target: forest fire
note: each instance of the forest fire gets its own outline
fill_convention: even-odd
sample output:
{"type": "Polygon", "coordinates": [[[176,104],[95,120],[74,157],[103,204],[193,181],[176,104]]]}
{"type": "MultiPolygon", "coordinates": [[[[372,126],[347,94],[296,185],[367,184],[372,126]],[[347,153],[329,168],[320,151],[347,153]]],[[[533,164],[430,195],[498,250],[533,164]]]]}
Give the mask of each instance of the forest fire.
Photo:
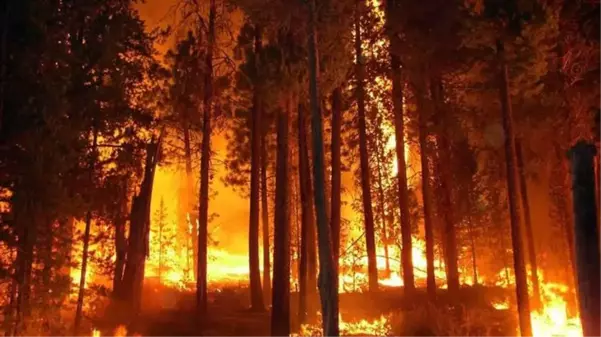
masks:
{"type": "Polygon", "coordinates": [[[287,336],[502,335],[579,337],[601,335],[599,204],[601,148],[599,1],[507,1],[313,0],[300,1],[214,0],[123,0],[57,1],[5,0],[0,7],[0,332],[4,336],[255,335],[287,336]]]}

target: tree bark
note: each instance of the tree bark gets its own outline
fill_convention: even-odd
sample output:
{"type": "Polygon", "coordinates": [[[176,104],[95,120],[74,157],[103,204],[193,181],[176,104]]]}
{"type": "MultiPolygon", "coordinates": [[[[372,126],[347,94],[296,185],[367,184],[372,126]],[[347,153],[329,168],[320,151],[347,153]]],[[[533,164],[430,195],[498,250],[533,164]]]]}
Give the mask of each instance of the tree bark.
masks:
{"type": "Polygon", "coordinates": [[[532,309],[537,310],[541,304],[539,279],[538,274],[537,259],[534,238],[534,234],[531,221],[531,217],[525,173],[524,161],[522,149],[522,145],[519,139],[515,139],[515,143],[517,164],[520,189],[521,203],[523,207],[524,221],[527,247],[531,271],[531,282],[533,286],[533,296],[532,309]]]}
{"type": "Polygon", "coordinates": [[[342,114],[342,91],[340,87],[336,87],[332,94],[332,108],[331,162],[332,167],[331,178],[331,220],[330,225],[332,237],[333,257],[335,280],[335,284],[338,285],[340,246],[341,207],[341,136],[342,114]]]}
{"type": "Polygon", "coordinates": [[[324,170],[325,165],[322,123],[322,117],[320,109],[320,97],[318,85],[319,68],[317,42],[317,21],[316,0],[309,0],[309,13],[310,17],[308,37],[309,75],[309,90],[312,121],[313,165],[315,206],[317,222],[317,230],[319,246],[319,286],[322,310],[323,336],[339,336],[338,289],[331,236],[329,225],[326,197],[325,175],[324,170]]]}
{"type": "MultiPolygon", "coordinates": [[[[260,172],[261,132],[261,107],[260,88],[256,82],[253,89],[253,99],[252,116],[250,121],[251,127],[251,166],[250,189],[250,208],[249,231],[249,269],[250,291],[251,309],[261,311],[265,309],[262,295],[259,250],[259,201],[260,172]]],[[[259,65],[258,64],[259,53],[261,48],[261,35],[260,28],[255,27],[255,49],[254,58],[255,76],[258,76],[259,65]]]]}
{"type": "Polygon", "coordinates": [[[274,263],[272,297],[271,330],[272,336],[288,336],[290,333],[290,257],[290,240],[289,205],[288,201],[289,197],[288,137],[289,129],[289,117],[291,105],[290,99],[288,96],[285,108],[277,114],[277,144],[276,177],[275,213],[274,222],[274,263]]]}
{"type": "MultiPolygon", "coordinates": [[[[182,127],[183,127],[184,141],[185,166],[186,174],[185,201],[186,221],[189,221],[190,225],[192,228],[191,233],[189,233],[189,237],[186,241],[188,246],[186,251],[188,263],[187,267],[189,270],[193,270],[193,274],[196,279],[197,275],[197,269],[192,267],[197,265],[198,249],[197,243],[198,243],[197,239],[198,232],[196,227],[197,222],[194,216],[194,209],[192,201],[194,193],[193,188],[192,157],[189,122],[189,114],[186,110],[182,127]],[[190,252],[192,256],[192,265],[190,263],[190,252]],[[189,247],[191,242],[192,247],[189,247]]],[[[187,227],[185,231],[189,231],[187,227]]]]}
{"type": "Polygon", "coordinates": [[[384,148],[384,144],[377,144],[377,164],[378,186],[377,188],[378,192],[379,206],[379,211],[381,220],[382,230],[382,239],[384,251],[385,263],[385,278],[389,278],[391,274],[388,246],[387,220],[385,203],[386,201],[384,193],[382,168],[384,153],[383,155],[384,148]]]}
{"type": "Polygon", "coordinates": [[[149,251],[150,205],[155,172],[158,161],[160,146],[162,139],[162,131],[158,140],[154,140],[147,144],[147,152],[143,179],[138,193],[134,198],[132,205],[130,216],[130,226],[128,240],[127,257],[123,275],[122,289],[122,293],[118,295],[129,304],[132,319],[139,313],[141,302],[141,297],[145,268],[145,261],[149,251]]]}
{"type": "Polygon", "coordinates": [[[499,90],[502,109],[502,119],[505,138],[505,145],[507,184],[510,218],[514,268],[516,285],[516,290],[520,331],[522,336],[532,336],[532,331],[527,283],[527,277],[525,267],[520,219],[516,182],[516,175],[514,135],[511,104],[508,83],[507,66],[505,58],[504,44],[501,40],[497,40],[497,55],[499,63],[499,90]]]}
{"type": "Polygon", "coordinates": [[[595,177],[594,158],[596,150],[594,146],[583,141],[579,141],[570,151],[573,201],[573,206],[575,218],[574,228],[575,238],[578,293],[581,322],[584,336],[601,336],[600,317],[600,308],[601,304],[600,297],[600,279],[601,269],[597,206],[595,193],[595,177]]]}
{"type": "Polygon", "coordinates": [[[262,132],[261,155],[261,184],[262,182],[261,195],[262,202],[261,209],[262,213],[263,255],[263,292],[264,302],[266,306],[269,306],[271,302],[271,277],[270,273],[271,269],[270,258],[269,219],[267,181],[268,159],[266,140],[267,131],[263,128],[262,132]]]}
{"type": "Polygon", "coordinates": [[[307,142],[307,134],[305,108],[302,104],[299,104],[298,111],[298,141],[299,179],[301,206],[301,247],[299,277],[299,310],[298,314],[300,324],[305,323],[308,313],[310,316],[313,312],[311,305],[317,286],[315,274],[316,274],[315,230],[315,225],[313,207],[313,201],[311,185],[311,178],[308,147],[307,142]]]}
{"type": "MultiPolygon", "coordinates": [[[[438,167],[440,182],[442,211],[444,215],[444,242],[446,257],[447,283],[449,292],[457,292],[459,288],[459,282],[458,259],[455,223],[452,201],[452,180],[451,155],[452,149],[449,131],[450,125],[441,124],[438,129],[438,167]]],[[[448,112],[444,107],[444,97],[442,80],[438,77],[431,77],[431,94],[437,114],[442,123],[449,122],[448,112]]]]}
{"type": "MultiPolygon", "coordinates": [[[[83,246],[79,287],[75,316],[73,329],[74,335],[78,335],[81,323],[83,312],[84,292],[85,290],[88,254],[92,216],[92,201],[90,196],[88,202],[88,211],[86,212],[85,227],[83,241],[83,246]]],[[[91,189],[93,185],[94,175],[94,167],[96,162],[97,150],[97,144],[98,132],[94,127],[93,136],[92,153],[88,169],[89,171],[88,176],[90,187],[91,189]]]]}
{"type": "MultiPolygon", "coordinates": [[[[412,251],[412,241],[407,180],[406,170],[405,147],[404,115],[403,96],[403,84],[401,74],[401,61],[397,51],[399,40],[393,32],[389,31],[390,46],[392,91],[392,99],[394,118],[396,159],[398,170],[397,176],[398,182],[398,190],[399,204],[401,216],[401,241],[402,245],[401,256],[402,269],[404,289],[407,294],[411,294],[415,290],[412,251]]],[[[398,5],[397,1],[393,0],[387,1],[387,10],[386,14],[387,26],[393,20],[392,12],[398,5]]]]}
{"type": "Polygon", "coordinates": [[[358,129],[359,133],[359,141],[361,180],[362,198],[365,227],[365,231],[366,247],[368,259],[368,277],[369,291],[373,292],[378,290],[378,274],[376,257],[375,236],[372,203],[368,153],[367,144],[367,137],[365,109],[365,91],[364,87],[365,67],[362,52],[362,46],[360,21],[364,5],[363,0],[356,0],[355,21],[355,40],[356,64],[355,69],[357,80],[358,129]]]}
{"type": "Polygon", "coordinates": [[[416,92],[418,108],[419,139],[420,151],[420,159],[422,179],[422,188],[423,208],[425,239],[426,243],[427,277],[427,292],[430,299],[434,299],[436,295],[436,283],[434,269],[434,235],[432,217],[432,193],[431,176],[429,160],[429,148],[427,139],[428,135],[428,121],[429,117],[425,105],[424,88],[418,84],[416,92]]]}
{"type": "Polygon", "coordinates": [[[128,195],[127,190],[127,177],[123,181],[122,194],[120,200],[121,209],[117,211],[117,216],[115,220],[115,253],[116,257],[115,262],[115,266],[113,278],[113,295],[117,296],[121,291],[127,251],[127,240],[125,234],[125,229],[127,213],[127,199],[128,195]]]}
{"type": "Polygon", "coordinates": [[[210,0],[209,18],[208,27],[208,47],[205,62],[204,95],[203,100],[203,131],[201,155],[200,176],[199,211],[198,257],[197,264],[196,299],[197,310],[199,315],[207,314],[207,271],[208,227],[209,179],[211,128],[211,116],[213,89],[213,52],[215,41],[215,25],[216,7],[215,0],[210,0]]]}

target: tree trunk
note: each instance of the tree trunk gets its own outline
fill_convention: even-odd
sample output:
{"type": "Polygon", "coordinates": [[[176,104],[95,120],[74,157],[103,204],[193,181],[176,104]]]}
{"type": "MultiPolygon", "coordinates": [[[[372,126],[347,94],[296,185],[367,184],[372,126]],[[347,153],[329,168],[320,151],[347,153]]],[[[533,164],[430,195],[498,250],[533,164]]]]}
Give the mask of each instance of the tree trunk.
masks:
{"type": "MultiPolygon", "coordinates": [[[[92,215],[92,201],[91,198],[88,202],[88,211],[86,212],[85,227],[83,241],[83,246],[79,287],[74,324],[73,328],[74,332],[74,335],[78,335],[81,323],[83,312],[84,293],[85,289],[88,254],[89,246],[92,215]]],[[[92,153],[88,169],[89,171],[88,176],[90,187],[92,189],[94,178],[94,167],[96,162],[97,150],[97,144],[98,132],[94,127],[93,136],[92,153]]]]}
{"type": "MultiPolygon", "coordinates": [[[[261,107],[260,94],[258,84],[255,83],[253,90],[253,102],[251,123],[251,166],[250,189],[250,208],[249,231],[249,271],[250,289],[251,309],[261,311],[265,309],[262,294],[259,249],[259,197],[260,175],[261,129],[261,107]]],[[[261,33],[259,28],[255,26],[255,49],[254,58],[255,76],[258,76],[258,60],[261,47],[261,33]]]]}
{"type": "Polygon", "coordinates": [[[262,205],[261,206],[262,216],[263,248],[263,292],[264,302],[266,306],[269,306],[271,302],[271,277],[270,273],[271,269],[270,258],[269,222],[268,220],[269,216],[268,203],[267,178],[268,162],[266,140],[267,131],[263,129],[262,131],[261,154],[261,180],[262,185],[261,192],[262,205]]]}
{"type": "MultiPolygon", "coordinates": [[[[446,255],[447,284],[449,292],[457,292],[459,288],[459,282],[458,259],[455,223],[452,201],[452,180],[451,155],[452,149],[450,137],[448,129],[451,125],[439,125],[437,141],[438,141],[438,167],[440,182],[442,211],[444,215],[444,243],[446,255]]],[[[448,112],[444,107],[444,100],[443,85],[440,77],[433,77],[431,80],[431,93],[436,112],[442,123],[449,121],[448,112]]]]}
{"type": "Polygon", "coordinates": [[[515,143],[517,166],[519,180],[521,201],[523,208],[525,230],[528,253],[531,271],[531,280],[533,287],[533,298],[532,309],[536,310],[541,306],[540,297],[540,288],[539,283],[537,261],[533,229],[532,227],[530,210],[525,172],[524,161],[521,142],[516,138],[515,143]]]}
{"type": "Polygon", "coordinates": [[[215,23],[216,9],[215,0],[210,0],[210,4],[208,28],[208,48],[206,56],[205,65],[204,93],[203,102],[203,131],[201,155],[200,178],[199,209],[198,255],[197,264],[196,303],[199,315],[207,314],[207,261],[208,239],[208,218],[209,188],[210,145],[211,137],[211,114],[213,90],[213,52],[215,41],[215,23]]]}
{"type": "Polygon", "coordinates": [[[115,296],[121,292],[127,249],[127,240],[125,235],[125,231],[127,208],[127,178],[125,178],[123,184],[123,193],[120,200],[121,209],[117,211],[117,216],[115,220],[115,253],[116,257],[115,262],[115,266],[113,278],[113,294],[115,296]]]}
{"type": "Polygon", "coordinates": [[[316,0],[309,0],[309,11],[310,19],[308,36],[309,78],[309,90],[312,121],[313,165],[315,206],[317,222],[317,230],[319,246],[319,284],[322,312],[323,336],[339,336],[338,288],[331,237],[328,218],[324,170],[325,162],[323,146],[324,146],[322,124],[322,117],[320,109],[320,97],[318,87],[319,66],[318,59],[316,23],[317,21],[316,0]]]}
{"type": "Polygon", "coordinates": [[[422,187],[423,209],[425,237],[426,244],[427,276],[427,292],[430,299],[434,299],[436,295],[436,283],[434,269],[434,235],[432,219],[432,193],[431,176],[429,160],[429,148],[427,140],[428,134],[428,121],[429,117],[425,105],[424,88],[418,85],[417,95],[419,126],[420,159],[422,178],[422,187]]]}
{"type": "Polygon", "coordinates": [[[365,91],[364,87],[365,67],[362,52],[362,46],[360,21],[364,5],[363,0],[356,0],[355,21],[355,43],[356,59],[357,95],[360,160],[361,180],[362,198],[365,227],[365,231],[366,247],[368,259],[368,277],[369,291],[373,292],[378,290],[378,274],[376,257],[375,236],[372,203],[368,153],[365,108],[365,91]]]}
{"type": "Polygon", "coordinates": [[[305,107],[299,103],[298,112],[298,138],[299,180],[301,204],[301,249],[299,275],[299,285],[300,289],[299,298],[299,324],[305,323],[307,314],[312,315],[314,311],[312,307],[312,301],[315,297],[315,292],[317,288],[316,277],[315,225],[313,207],[313,201],[311,185],[311,178],[308,147],[307,142],[307,133],[305,107]]]}
{"type": "MultiPolygon", "coordinates": [[[[197,275],[197,269],[191,267],[197,265],[198,250],[197,241],[198,232],[196,227],[197,223],[194,214],[194,208],[192,203],[193,195],[194,195],[193,188],[192,157],[189,122],[189,114],[186,112],[183,123],[184,146],[186,178],[185,197],[185,202],[186,222],[187,220],[192,228],[189,234],[189,238],[186,240],[187,246],[187,268],[193,270],[193,274],[196,279],[197,275]],[[192,257],[192,266],[190,263],[190,254],[192,257]],[[192,246],[190,248],[190,241],[192,246]]],[[[186,228],[187,232],[190,229],[186,228]]]]}
{"type": "MultiPolygon", "coordinates": [[[[400,41],[392,31],[389,32],[390,45],[392,92],[392,99],[394,118],[396,158],[398,170],[397,176],[398,182],[398,190],[399,204],[401,216],[401,241],[402,245],[401,256],[402,269],[404,289],[407,295],[411,293],[415,290],[412,254],[412,241],[407,180],[406,170],[405,147],[403,94],[403,84],[401,74],[401,63],[399,55],[396,54],[398,45],[400,41]]],[[[393,19],[392,12],[398,5],[397,1],[393,0],[389,0],[386,14],[387,26],[393,19]]]]}
{"type": "Polygon", "coordinates": [[[149,243],[150,215],[150,205],[155,172],[158,160],[163,131],[157,140],[152,140],[147,146],[147,153],[143,179],[138,194],[134,198],[132,205],[130,216],[130,226],[128,240],[127,257],[123,276],[122,293],[118,295],[130,305],[131,319],[139,314],[141,303],[141,297],[145,268],[145,261],[148,254],[149,243]]]}
{"type": "Polygon", "coordinates": [[[519,207],[517,194],[518,190],[516,186],[516,175],[514,135],[511,103],[509,93],[507,69],[503,42],[497,39],[497,54],[499,62],[500,72],[499,85],[502,110],[502,118],[505,137],[505,145],[507,184],[511,229],[514,266],[520,330],[522,336],[531,336],[532,332],[527,284],[527,277],[525,267],[520,220],[519,207]]]}
{"type": "Polygon", "coordinates": [[[475,236],[473,223],[471,219],[469,219],[468,222],[469,229],[470,243],[472,266],[473,275],[473,279],[474,285],[478,285],[479,283],[477,269],[476,244],[475,246],[475,236]]]}
{"type": "Polygon", "coordinates": [[[390,266],[388,246],[387,223],[387,219],[385,210],[385,203],[386,201],[384,193],[382,167],[384,154],[382,153],[384,150],[384,144],[379,144],[377,151],[377,165],[378,185],[379,211],[381,220],[382,228],[382,239],[384,251],[385,263],[385,278],[389,278],[391,273],[390,266]]]}
{"type": "Polygon", "coordinates": [[[289,117],[291,106],[290,98],[288,96],[285,108],[277,114],[277,148],[276,171],[276,189],[275,206],[274,229],[274,264],[272,298],[271,329],[272,336],[288,336],[290,333],[290,310],[289,306],[290,300],[290,239],[289,206],[288,202],[289,196],[288,136],[289,130],[289,117]]]}
{"type": "Polygon", "coordinates": [[[333,257],[335,280],[335,284],[338,285],[340,246],[341,209],[341,136],[342,114],[342,91],[340,87],[336,87],[332,94],[332,108],[331,162],[332,167],[331,178],[331,222],[330,224],[332,237],[333,257]]]}
{"type": "Polygon", "coordinates": [[[583,141],[579,141],[570,151],[572,181],[573,205],[575,219],[575,228],[574,226],[576,254],[578,293],[581,322],[584,336],[601,336],[600,317],[600,308],[601,304],[600,297],[600,278],[601,270],[597,207],[595,196],[594,158],[596,150],[594,146],[583,141]]]}

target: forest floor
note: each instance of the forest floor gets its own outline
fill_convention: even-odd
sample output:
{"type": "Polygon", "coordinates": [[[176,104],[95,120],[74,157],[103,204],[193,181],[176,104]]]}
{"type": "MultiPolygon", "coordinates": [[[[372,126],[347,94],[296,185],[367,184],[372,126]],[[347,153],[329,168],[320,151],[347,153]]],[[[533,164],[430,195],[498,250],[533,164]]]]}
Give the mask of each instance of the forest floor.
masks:
{"type": "MultiPolygon", "coordinates": [[[[516,324],[513,315],[507,310],[496,310],[490,304],[506,296],[505,290],[496,288],[462,288],[458,295],[451,299],[443,289],[438,293],[436,303],[428,304],[425,292],[421,290],[411,299],[405,298],[401,288],[384,289],[375,294],[361,293],[345,293],[340,295],[340,311],[343,322],[374,321],[385,316],[387,335],[512,335],[516,324]]],[[[248,289],[243,286],[228,286],[209,293],[209,310],[207,315],[199,318],[195,311],[195,292],[167,289],[150,289],[146,291],[142,315],[128,330],[128,335],[157,336],[177,335],[182,336],[238,336],[243,335],[270,336],[270,311],[254,312],[249,310],[248,289]]],[[[297,293],[291,293],[291,324],[293,332],[300,332],[296,312],[298,300],[297,293]]],[[[345,335],[370,335],[369,328],[362,332],[360,324],[345,335]]],[[[316,297],[313,306],[315,312],[319,311],[319,301],[316,297]]],[[[311,332],[321,324],[317,321],[313,320],[311,332]]]]}

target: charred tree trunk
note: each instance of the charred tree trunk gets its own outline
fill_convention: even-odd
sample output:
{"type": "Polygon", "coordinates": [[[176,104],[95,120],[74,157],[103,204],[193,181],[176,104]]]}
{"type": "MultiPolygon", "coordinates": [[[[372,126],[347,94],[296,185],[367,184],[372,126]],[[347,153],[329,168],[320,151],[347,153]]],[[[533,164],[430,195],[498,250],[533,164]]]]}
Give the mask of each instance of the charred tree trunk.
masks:
{"type": "MultiPolygon", "coordinates": [[[[92,215],[92,201],[90,196],[87,204],[89,208],[86,214],[84,235],[83,240],[83,246],[81,266],[81,270],[77,302],[73,329],[74,331],[74,335],[78,335],[81,323],[83,312],[84,293],[85,289],[89,246],[92,215]]],[[[89,172],[88,181],[89,179],[90,188],[93,188],[94,174],[94,169],[96,161],[97,151],[97,144],[98,132],[94,127],[93,136],[92,153],[88,168],[89,172]]]]}
{"type": "Polygon", "coordinates": [[[289,130],[290,98],[288,98],[284,109],[278,113],[277,120],[277,148],[276,171],[276,189],[275,206],[274,229],[274,263],[272,297],[271,328],[271,332],[272,336],[286,336],[290,334],[290,281],[290,216],[288,206],[289,193],[288,136],[289,130]]]}
{"type": "Polygon", "coordinates": [[[339,336],[338,288],[331,236],[328,218],[324,169],[325,165],[324,146],[322,124],[322,117],[320,109],[320,96],[318,86],[319,69],[316,28],[317,20],[316,0],[309,0],[309,13],[310,17],[308,37],[309,69],[309,88],[312,122],[313,158],[314,190],[319,248],[319,284],[322,312],[323,336],[339,336]]]}
{"type": "Polygon", "coordinates": [[[471,259],[472,264],[473,278],[474,285],[478,285],[479,284],[477,268],[477,263],[476,248],[475,239],[474,226],[471,218],[470,220],[469,218],[468,223],[470,241],[471,259]]]}
{"type": "MultiPolygon", "coordinates": [[[[406,169],[405,148],[404,114],[403,97],[403,84],[401,74],[401,62],[397,50],[400,41],[394,33],[389,31],[390,45],[392,92],[392,100],[394,116],[395,139],[396,149],[396,156],[398,171],[397,175],[399,204],[401,216],[401,241],[402,245],[401,256],[402,269],[404,289],[407,294],[411,294],[415,290],[412,251],[412,242],[408,192],[406,169]]],[[[392,14],[399,4],[394,0],[389,0],[387,6],[387,25],[392,19],[392,14]]]]}
{"type": "Polygon", "coordinates": [[[210,0],[209,18],[208,27],[208,48],[205,61],[204,95],[203,100],[203,131],[201,155],[200,176],[199,211],[198,257],[197,264],[196,299],[197,310],[199,315],[206,314],[207,310],[207,261],[208,239],[208,214],[209,192],[209,178],[211,127],[211,116],[213,89],[213,52],[215,41],[215,25],[216,7],[215,0],[210,0]]]}
{"type": "Polygon", "coordinates": [[[384,189],[383,184],[383,175],[382,170],[383,160],[384,154],[382,153],[384,150],[384,144],[378,144],[377,155],[377,164],[378,186],[377,188],[378,192],[379,206],[379,211],[381,220],[382,230],[382,239],[384,251],[385,263],[385,278],[389,278],[391,273],[390,266],[388,246],[387,221],[386,213],[384,189]]]}
{"type": "Polygon", "coordinates": [[[596,150],[594,146],[583,141],[579,141],[570,151],[572,182],[573,204],[575,219],[575,228],[574,226],[576,254],[578,293],[581,322],[584,336],[601,336],[600,317],[600,308],[601,304],[600,297],[600,278],[601,270],[597,207],[595,196],[594,158],[596,150]]]}
{"type": "Polygon", "coordinates": [[[356,60],[357,94],[358,116],[359,142],[361,181],[362,198],[365,227],[366,248],[368,259],[368,277],[369,291],[373,292],[378,290],[378,276],[376,256],[375,237],[372,203],[368,153],[367,144],[367,131],[365,111],[365,91],[364,86],[365,68],[364,59],[362,54],[361,25],[360,21],[364,5],[363,0],[356,0],[355,21],[355,44],[356,60]]]}
{"type": "Polygon", "coordinates": [[[159,150],[162,137],[160,135],[158,140],[150,142],[147,146],[147,153],[143,179],[138,193],[133,199],[130,217],[130,226],[128,240],[127,257],[123,275],[122,290],[120,297],[130,306],[131,318],[133,318],[139,313],[141,302],[141,296],[144,276],[145,262],[148,253],[149,245],[148,238],[150,226],[150,204],[155,171],[158,163],[159,150]]]}
{"type": "Polygon", "coordinates": [[[271,302],[271,277],[270,273],[271,269],[270,256],[269,223],[268,197],[267,184],[268,156],[267,152],[266,137],[267,131],[262,129],[261,156],[261,181],[262,185],[261,192],[261,199],[262,203],[261,208],[262,215],[263,253],[263,292],[264,302],[266,306],[269,306],[271,302]]]}
{"type": "Polygon", "coordinates": [[[299,277],[299,309],[298,316],[300,325],[305,322],[308,314],[311,315],[314,311],[311,305],[317,287],[315,275],[316,271],[315,230],[315,225],[313,207],[313,202],[311,184],[311,178],[307,140],[307,134],[305,108],[302,104],[299,104],[298,111],[298,141],[299,179],[301,206],[301,247],[299,277]]]}
{"type": "Polygon", "coordinates": [[[540,297],[540,291],[536,252],[534,240],[534,234],[532,226],[526,178],[525,173],[524,161],[521,142],[517,138],[515,141],[516,156],[518,173],[520,189],[521,203],[523,207],[524,221],[527,247],[531,271],[531,280],[533,287],[533,298],[532,309],[536,310],[541,306],[540,297]]]}
{"type": "Polygon", "coordinates": [[[527,277],[525,267],[520,219],[516,180],[516,162],[513,124],[511,103],[508,84],[507,66],[505,58],[504,44],[501,40],[497,40],[497,55],[500,69],[499,80],[499,87],[502,110],[502,118],[505,137],[505,146],[507,183],[511,230],[516,290],[520,331],[522,336],[531,336],[532,332],[527,283],[527,277]]]}
{"type": "MultiPolygon", "coordinates": [[[[444,215],[444,243],[446,253],[447,281],[449,292],[457,292],[459,288],[459,282],[458,259],[455,223],[452,201],[452,186],[451,155],[452,149],[450,136],[448,131],[449,125],[441,124],[438,129],[438,153],[439,163],[438,167],[440,182],[442,211],[444,215]]],[[[431,93],[436,111],[442,123],[449,122],[448,112],[444,107],[444,97],[442,80],[438,77],[431,78],[431,93]]]]}
{"type": "Polygon", "coordinates": [[[330,225],[332,238],[333,258],[335,278],[335,284],[338,285],[340,246],[341,209],[341,135],[342,113],[342,91],[340,87],[336,87],[332,94],[332,108],[331,163],[332,167],[331,178],[331,221],[330,225]]]}
{"type": "Polygon", "coordinates": [[[430,155],[429,147],[427,139],[428,135],[428,123],[429,117],[427,109],[426,111],[423,83],[422,86],[418,85],[416,90],[419,114],[418,113],[420,155],[420,159],[422,178],[422,187],[423,209],[426,249],[427,271],[427,292],[430,299],[434,299],[436,295],[436,283],[434,269],[434,234],[432,218],[432,202],[433,198],[432,191],[430,165],[429,161],[430,155]]]}
{"type": "Polygon", "coordinates": [[[186,221],[188,221],[192,227],[191,233],[189,233],[189,239],[186,240],[187,250],[188,269],[193,271],[194,277],[197,278],[197,269],[191,267],[197,265],[198,249],[197,243],[198,243],[197,239],[198,232],[196,226],[196,220],[194,216],[194,211],[192,201],[192,196],[194,195],[193,188],[192,159],[191,142],[190,137],[189,114],[186,112],[183,123],[184,147],[186,177],[185,200],[186,221]],[[191,247],[192,264],[191,266],[189,260],[190,254],[190,249],[191,247]],[[191,241],[192,247],[189,246],[191,241]]]}
{"type": "Polygon", "coordinates": [[[113,294],[116,296],[121,293],[121,290],[126,259],[127,247],[127,240],[125,235],[125,231],[127,208],[127,178],[125,178],[123,184],[123,191],[120,200],[120,209],[116,211],[117,215],[115,219],[115,254],[116,252],[115,266],[113,278],[113,294]]]}
{"type": "MultiPolygon", "coordinates": [[[[259,250],[259,197],[260,175],[261,129],[261,107],[260,88],[256,82],[253,91],[253,98],[252,117],[250,121],[251,127],[251,166],[250,189],[250,208],[249,231],[249,271],[250,289],[251,309],[261,311],[265,309],[262,295],[259,250]]],[[[256,81],[258,81],[258,73],[259,69],[258,60],[261,47],[261,33],[259,28],[255,26],[255,39],[254,68],[256,81]]]]}

